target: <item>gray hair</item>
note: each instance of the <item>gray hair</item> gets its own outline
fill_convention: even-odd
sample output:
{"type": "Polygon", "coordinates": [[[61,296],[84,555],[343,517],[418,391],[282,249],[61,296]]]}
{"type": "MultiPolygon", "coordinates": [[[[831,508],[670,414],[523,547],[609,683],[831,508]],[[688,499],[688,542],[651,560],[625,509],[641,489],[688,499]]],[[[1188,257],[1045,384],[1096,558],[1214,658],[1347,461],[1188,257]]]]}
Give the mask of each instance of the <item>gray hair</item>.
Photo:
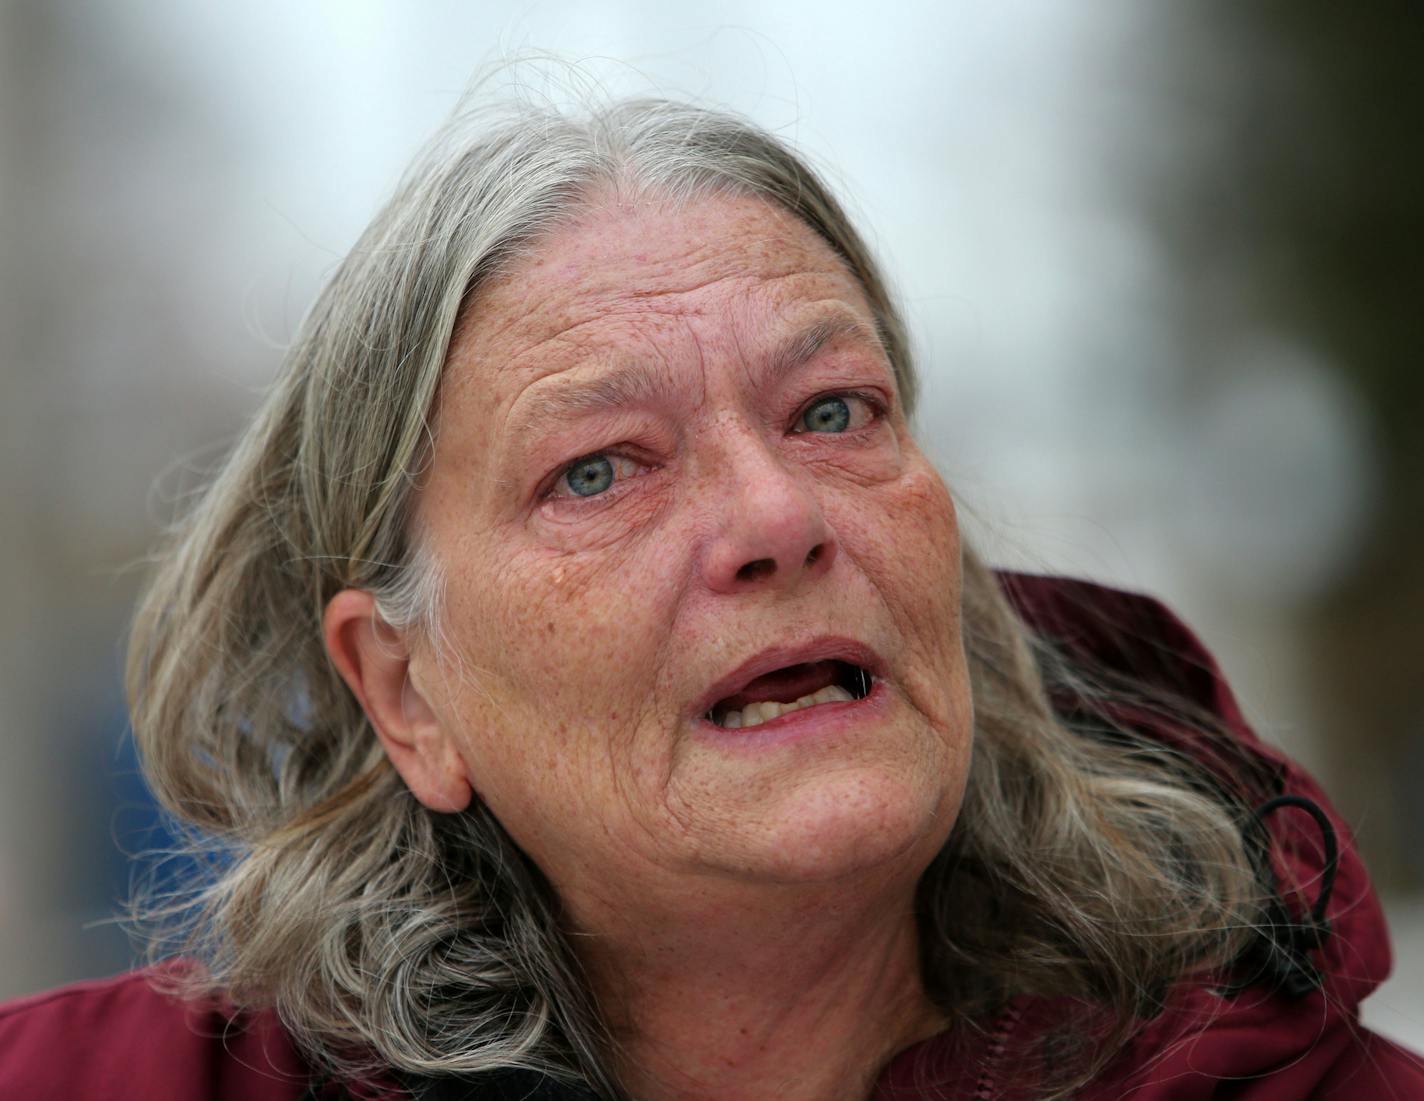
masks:
{"type": "MultiPolygon", "coordinates": [[[[716,192],[757,197],[791,212],[824,239],[863,286],[908,409],[917,393],[904,327],[874,259],[832,195],[804,161],[771,135],[737,116],[683,104],[645,99],[571,115],[525,106],[453,121],[431,144],[318,297],[262,410],[206,493],[175,531],[137,614],[127,665],[134,728],[150,783],[166,808],[196,828],[197,844],[227,854],[191,898],[138,900],[159,951],[177,944],[206,963],[187,991],[220,990],[241,1006],[274,1006],[304,1049],[335,1072],[354,1075],[378,1066],[425,1073],[473,1073],[504,1067],[533,1068],[619,1096],[607,1070],[608,1041],[546,880],[481,804],[458,816],[431,813],[407,792],[322,647],[322,609],[344,587],[372,590],[388,623],[439,632],[441,577],[413,525],[415,487],[431,453],[433,412],[451,339],[479,286],[604,189],[637,189],[680,201],[716,192]]],[[[1042,656],[985,568],[966,550],[964,620],[975,702],[976,745],[965,803],[948,846],[920,883],[926,983],[949,1015],[973,1023],[1016,992],[1099,996],[1120,1041],[1150,995],[1187,971],[1230,958],[1254,912],[1256,881],[1242,844],[1238,809],[1192,780],[1190,766],[1143,740],[1131,754],[1075,732],[1055,717],[1044,688],[1042,656]],[[967,890],[986,905],[962,905],[967,890]]]]}

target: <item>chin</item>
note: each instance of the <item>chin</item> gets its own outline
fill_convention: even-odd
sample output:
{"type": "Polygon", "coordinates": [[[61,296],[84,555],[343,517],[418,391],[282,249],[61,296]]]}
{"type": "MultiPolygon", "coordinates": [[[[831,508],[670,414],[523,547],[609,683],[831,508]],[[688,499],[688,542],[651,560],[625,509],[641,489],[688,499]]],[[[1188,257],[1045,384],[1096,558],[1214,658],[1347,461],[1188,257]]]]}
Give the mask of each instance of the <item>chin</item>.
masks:
{"type": "Polygon", "coordinates": [[[827,883],[856,877],[902,877],[914,883],[948,838],[959,808],[962,789],[949,790],[943,783],[926,784],[923,777],[907,777],[903,770],[867,767],[845,769],[800,785],[777,802],[742,839],[740,864],[744,873],[788,884],[827,883]]]}

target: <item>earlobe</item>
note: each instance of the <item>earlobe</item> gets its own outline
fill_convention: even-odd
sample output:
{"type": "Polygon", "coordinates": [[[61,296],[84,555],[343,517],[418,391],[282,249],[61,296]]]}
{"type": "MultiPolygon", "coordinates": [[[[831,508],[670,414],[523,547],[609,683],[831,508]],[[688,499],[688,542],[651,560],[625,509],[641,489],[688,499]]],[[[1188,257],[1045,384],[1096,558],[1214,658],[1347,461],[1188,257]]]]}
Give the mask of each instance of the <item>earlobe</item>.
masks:
{"type": "Polygon", "coordinates": [[[433,810],[449,813],[466,809],[473,795],[462,757],[411,674],[412,654],[407,638],[380,618],[372,593],[349,588],[338,593],[328,604],[323,617],[323,633],[328,656],[368,717],[386,753],[415,796],[433,810]]]}

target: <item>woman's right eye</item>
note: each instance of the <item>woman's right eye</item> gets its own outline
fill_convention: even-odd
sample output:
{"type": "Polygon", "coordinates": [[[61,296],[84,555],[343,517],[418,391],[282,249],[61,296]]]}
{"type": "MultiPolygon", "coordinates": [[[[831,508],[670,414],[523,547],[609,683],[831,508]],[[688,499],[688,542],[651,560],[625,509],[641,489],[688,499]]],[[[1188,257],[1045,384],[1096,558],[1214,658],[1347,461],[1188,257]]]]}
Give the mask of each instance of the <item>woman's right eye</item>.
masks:
{"type": "Polygon", "coordinates": [[[602,494],[612,487],[618,478],[626,478],[636,473],[638,465],[625,457],[607,453],[596,453],[581,458],[568,465],[555,483],[551,491],[551,496],[588,498],[602,494]]]}

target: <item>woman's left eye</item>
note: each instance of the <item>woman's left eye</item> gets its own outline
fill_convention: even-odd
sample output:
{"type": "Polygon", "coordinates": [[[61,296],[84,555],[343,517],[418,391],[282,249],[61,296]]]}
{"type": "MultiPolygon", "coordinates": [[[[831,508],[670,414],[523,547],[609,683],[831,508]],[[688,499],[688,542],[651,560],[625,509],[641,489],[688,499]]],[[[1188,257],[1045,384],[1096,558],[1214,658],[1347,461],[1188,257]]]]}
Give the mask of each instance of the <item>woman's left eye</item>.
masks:
{"type": "Polygon", "coordinates": [[[856,394],[841,393],[826,395],[816,399],[804,409],[797,420],[797,430],[804,432],[827,433],[841,433],[861,427],[874,418],[878,410],[868,399],[856,394]]]}

